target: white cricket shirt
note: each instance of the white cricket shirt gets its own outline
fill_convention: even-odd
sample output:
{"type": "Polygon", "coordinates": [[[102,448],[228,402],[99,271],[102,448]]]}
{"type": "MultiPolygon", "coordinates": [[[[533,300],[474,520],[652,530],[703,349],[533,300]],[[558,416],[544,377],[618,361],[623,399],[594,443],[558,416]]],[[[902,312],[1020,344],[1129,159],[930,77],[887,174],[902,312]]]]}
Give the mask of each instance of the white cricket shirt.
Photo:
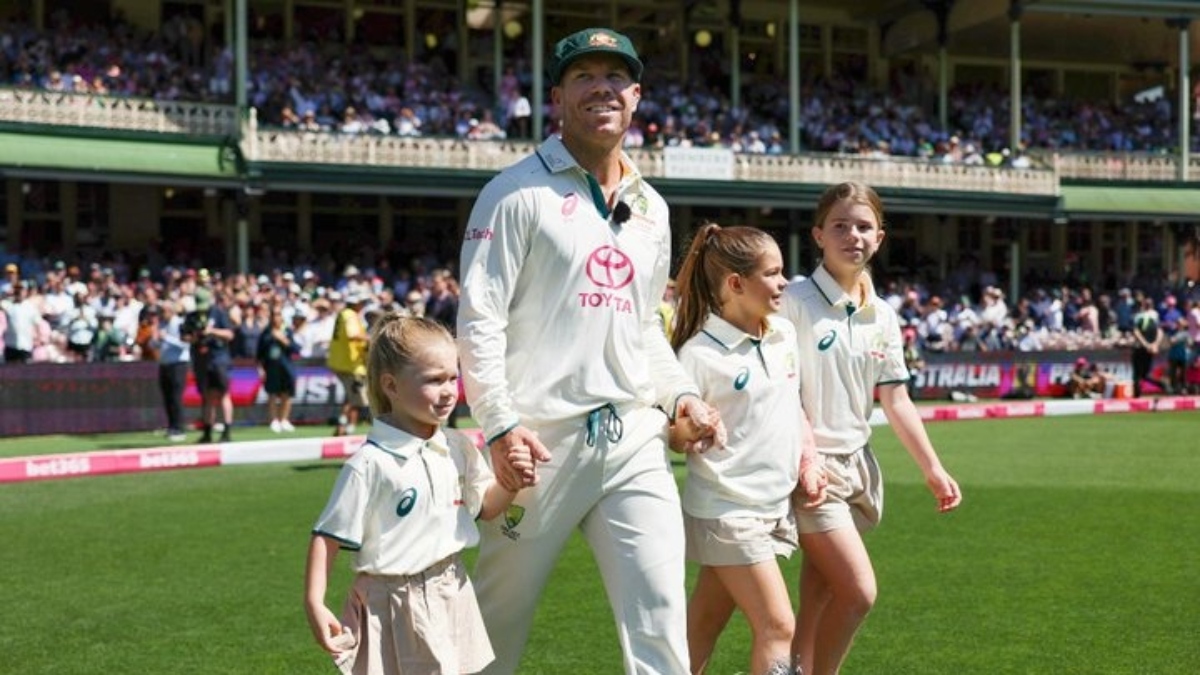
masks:
{"type": "Polygon", "coordinates": [[[696,390],[674,356],[655,314],[669,277],[670,233],[667,203],[641,177],[626,155],[622,157],[624,173],[616,198],[628,206],[629,218],[621,224],[614,220],[596,180],[578,165],[558,136],[545,141],[535,153],[500,173],[484,187],[471,213],[464,237],[461,264],[463,278],[457,331],[464,386],[472,412],[489,441],[518,424],[537,425],[577,418],[607,403],[660,405],[672,415],[677,397],[696,390]]]}
{"type": "Polygon", "coordinates": [[[799,360],[795,330],[788,320],[776,316],[768,317],[768,326],[761,339],[752,337],[715,314],[710,314],[702,330],[683,344],[678,356],[685,369],[694,376],[704,400],[719,410],[729,436],[724,447],[687,455],[688,473],[682,499],[684,511],[700,519],[733,516],[780,518],[788,512],[790,495],[797,484],[802,447],[799,360]]]}
{"type": "Polygon", "coordinates": [[[334,538],[345,548],[354,551],[354,572],[381,575],[414,575],[452,554],[477,544],[480,537],[474,519],[481,509],[483,494],[492,481],[492,474],[474,443],[465,435],[453,429],[441,430],[428,440],[418,438],[376,419],[364,445],[344,464],[325,509],[314,526],[313,533],[334,538]]]}
{"type": "Polygon", "coordinates": [[[795,324],[801,361],[801,397],[814,431],[817,451],[829,454],[849,454],[867,445],[871,432],[869,421],[873,409],[875,385],[906,382],[910,376],[903,355],[903,344],[896,311],[877,295],[868,275],[862,275],[864,306],[857,306],[858,299],[846,293],[821,265],[808,280],[788,285],[781,313],[795,324]]]}

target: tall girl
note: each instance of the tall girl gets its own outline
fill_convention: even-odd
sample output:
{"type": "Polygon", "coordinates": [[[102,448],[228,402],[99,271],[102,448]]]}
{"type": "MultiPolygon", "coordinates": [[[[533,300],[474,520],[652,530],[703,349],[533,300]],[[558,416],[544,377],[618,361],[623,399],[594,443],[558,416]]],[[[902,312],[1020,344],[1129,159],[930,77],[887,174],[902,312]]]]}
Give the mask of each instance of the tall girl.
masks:
{"type": "Polygon", "coordinates": [[[793,650],[805,675],[836,674],[876,597],[875,575],[861,535],[880,522],[883,490],[880,470],[869,445],[871,416],[875,392],[898,438],[920,468],[941,512],[953,510],[962,499],[958,485],[942,466],[905,386],[909,378],[898,319],[894,310],[876,294],[868,266],[884,238],[882,203],[873,188],[849,181],[828,189],[819,200],[812,234],[823,259],[810,278],[787,289],[783,312],[796,326],[801,360],[801,397],[812,424],[817,449],[828,479],[827,501],[815,509],[797,513],[804,558],[800,578],[800,600],[793,650]]]}
{"type": "Polygon", "coordinates": [[[786,284],[779,247],[768,233],[750,227],[722,227],[711,223],[698,230],[678,276],[679,298],[671,342],[682,364],[699,386],[701,398],[716,408],[728,431],[722,447],[687,455],[688,475],[683,494],[687,558],[701,566],[688,611],[688,637],[692,672],[702,673],[735,606],[747,616],[753,635],[750,670],[753,675],[790,673],[790,650],[794,621],[788,590],[775,557],[790,555],[799,545],[791,501],[799,483],[811,506],[823,499],[823,476],[815,461],[815,447],[799,394],[801,364],[792,323],[777,316],[786,284]]]}

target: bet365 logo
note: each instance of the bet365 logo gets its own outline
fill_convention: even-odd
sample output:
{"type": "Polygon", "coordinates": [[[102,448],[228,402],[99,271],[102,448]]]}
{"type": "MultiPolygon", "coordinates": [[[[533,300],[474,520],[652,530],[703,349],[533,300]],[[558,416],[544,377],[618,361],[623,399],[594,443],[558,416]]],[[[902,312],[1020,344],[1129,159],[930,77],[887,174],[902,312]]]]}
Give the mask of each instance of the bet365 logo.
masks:
{"type": "Polygon", "coordinates": [[[500,528],[502,533],[513,541],[520,539],[520,533],[515,530],[523,519],[525,512],[525,507],[515,504],[510,504],[504,514],[504,523],[500,528]]]}

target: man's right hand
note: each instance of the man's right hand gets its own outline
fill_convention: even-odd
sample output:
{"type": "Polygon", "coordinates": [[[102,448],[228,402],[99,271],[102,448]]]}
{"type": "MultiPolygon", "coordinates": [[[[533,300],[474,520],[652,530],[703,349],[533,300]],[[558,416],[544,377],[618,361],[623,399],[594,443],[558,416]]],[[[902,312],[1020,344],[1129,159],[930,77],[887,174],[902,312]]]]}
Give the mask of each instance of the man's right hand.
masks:
{"type": "Polygon", "coordinates": [[[493,471],[499,483],[506,489],[514,491],[537,484],[539,477],[536,469],[537,463],[548,461],[551,457],[550,453],[540,441],[536,433],[525,427],[518,425],[489,444],[493,471]],[[526,446],[533,461],[533,468],[523,471],[513,466],[509,459],[510,453],[515,446],[526,446]]]}

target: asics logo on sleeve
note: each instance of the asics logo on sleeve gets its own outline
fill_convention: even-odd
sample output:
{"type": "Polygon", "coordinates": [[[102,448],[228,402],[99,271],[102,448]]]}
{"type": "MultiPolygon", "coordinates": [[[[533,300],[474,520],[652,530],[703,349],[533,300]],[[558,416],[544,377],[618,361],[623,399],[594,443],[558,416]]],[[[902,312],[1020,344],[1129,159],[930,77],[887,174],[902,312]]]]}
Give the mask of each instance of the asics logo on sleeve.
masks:
{"type": "Polygon", "coordinates": [[[400,517],[405,517],[410,513],[416,504],[417,496],[417,489],[410,487],[402,493],[396,508],[396,514],[400,517]]]}
{"type": "Polygon", "coordinates": [[[831,329],[826,335],[821,338],[817,344],[818,349],[821,351],[825,351],[829,349],[837,339],[837,332],[831,329]]]}
{"type": "Polygon", "coordinates": [[[561,212],[563,216],[569,216],[573,214],[577,208],[579,203],[579,194],[572,192],[565,197],[561,207],[561,212]]]}
{"type": "Polygon", "coordinates": [[[750,369],[744,366],[738,373],[734,380],[734,386],[735,390],[740,391],[746,387],[750,378],[750,369]]]}

